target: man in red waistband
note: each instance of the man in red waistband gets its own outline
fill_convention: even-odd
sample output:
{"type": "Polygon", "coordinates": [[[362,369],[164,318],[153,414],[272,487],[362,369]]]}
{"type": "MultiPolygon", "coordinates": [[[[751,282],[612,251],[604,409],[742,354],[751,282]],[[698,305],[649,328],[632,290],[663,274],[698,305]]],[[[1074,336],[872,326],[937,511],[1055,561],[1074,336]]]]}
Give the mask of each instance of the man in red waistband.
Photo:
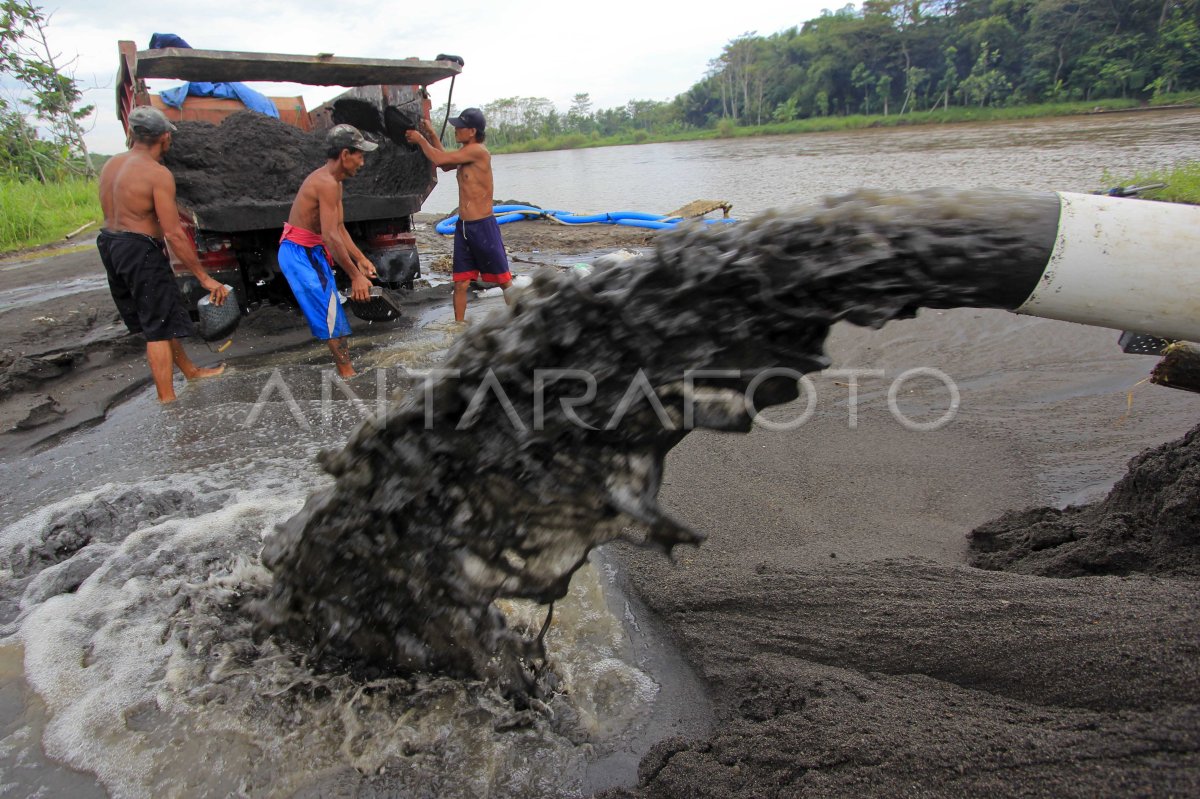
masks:
{"type": "Polygon", "coordinates": [[[360,131],[347,123],[332,127],[326,137],[326,164],[313,171],[302,184],[292,205],[278,251],[278,262],[316,338],[327,341],[341,377],[346,378],[356,375],[350,360],[347,339],[351,332],[335,284],[330,255],[351,279],[351,298],[365,303],[370,297],[371,279],[377,275],[375,267],[354,244],[344,225],[342,181],[355,175],[364,164],[365,155],[379,146],[364,139],[360,131]]]}
{"type": "Polygon", "coordinates": [[[129,111],[129,152],[110,158],[101,171],[98,187],[105,224],[96,242],[116,307],[130,332],[145,335],[147,358],[160,402],[167,403],[176,399],[172,380],[175,365],[189,381],[221,374],[225,367],[199,368],[190,360],[178,339],[192,334],[192,322],[180,296],[164,242],[210,294],[211,303],[221,306],[228,293],[224,285],[213,279],[201,265],[192,243],[183,230],[176,204],[176,185],[172,174],[160,161],[170,147],[175,126],[159,110],[143,105],[129,111]]]}
{"type": "Polygon", "coordinates": [[[455,320],[462,322],[465,318],[469,281],[477,278],[500,286],[507,293],[511,285],[511,274],[498,224],[493,213],[493,177],[490,153],[484,145],[486,121],[483,114],[478,108],[469,108],[448,121],[455,129],[455,138],[460,147],[454,151],[446,151],[429,121],[422,120],[427,137],[415,130],[406,131],[406,140],[419,146],[430,161],[444,170],[456,170],[459,190],[459,220],[456,224],[453,265],[454,292],[453,301],[455,320]]]}

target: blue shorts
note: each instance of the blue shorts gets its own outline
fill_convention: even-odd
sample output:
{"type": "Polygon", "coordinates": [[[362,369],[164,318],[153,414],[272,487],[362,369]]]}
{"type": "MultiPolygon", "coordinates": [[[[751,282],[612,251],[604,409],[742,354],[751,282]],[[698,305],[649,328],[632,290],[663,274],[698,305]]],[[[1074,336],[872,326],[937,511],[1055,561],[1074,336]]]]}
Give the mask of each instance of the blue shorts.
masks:
{"type": "Polygon", "coordinates": [[[344,337],[352,333],[341,304],[332,270],[324,247],[307,248],[286,239],[279,245],[278,262],[307,321],[314,337],[321,340],[344,337]]]}
{"type": "Polygon", "coordinates": [[[453,278],[455,282],[479,279],[491,283],[504,284],[512,279],[496,216],[489,216],[482,219],[469,221],[459,220],[455,226],[455,234],[453,264],[453,278]]]}

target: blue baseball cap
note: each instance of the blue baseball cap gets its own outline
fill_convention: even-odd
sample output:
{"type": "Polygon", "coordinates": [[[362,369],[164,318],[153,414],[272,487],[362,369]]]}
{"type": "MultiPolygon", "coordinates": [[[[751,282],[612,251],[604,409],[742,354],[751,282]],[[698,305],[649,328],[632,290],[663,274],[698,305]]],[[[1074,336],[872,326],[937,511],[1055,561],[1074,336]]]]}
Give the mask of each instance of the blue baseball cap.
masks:
{"type": "Polygon", "coordinates": [[[482,133],[485,130],[486,124],[483,112],[477,108],[466,108],[459,116],[450,118],[449,123],[456,128],[472,128],[482,133]]]}

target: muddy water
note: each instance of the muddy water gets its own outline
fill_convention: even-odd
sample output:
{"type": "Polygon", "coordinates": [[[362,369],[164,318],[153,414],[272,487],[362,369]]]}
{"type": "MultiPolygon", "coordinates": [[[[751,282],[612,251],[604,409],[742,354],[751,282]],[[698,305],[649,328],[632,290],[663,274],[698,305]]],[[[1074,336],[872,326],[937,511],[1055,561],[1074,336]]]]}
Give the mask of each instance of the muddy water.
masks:
{"type": "Polygon", "coordinates": [[[85,278],[46,284],[26,286],[0,291],[0,315],[17,308],[43,302],[49,299],[105,288],[107,284],[105,277],[85,278]]]}
{"type": "MultiPolygon", "coordinates": [[[[854,131],[761,138],[661,144],[496,156],[496,196],[585,213],[625,209],[665,213],[698,198],[732,201],[735,216],[745,217],[773,207],[811,200],[864,186],[905,191],[928,187],[1042,189],[1089,192],[1104,186],[1105,169],[1119,176],[1166,166],[1200,152],[1200,110],[1160,111],[996,123],[854,131]]],[[[428,212],[447,212],[457,205],[454,180],[442,180],[424,206],[428,212]]]]}
{"type": "MultiPolygon", "coordinates": [[[[343,674],[313,676],[296,653],[255,637],[241,603],[266,594],[270,577],[258,559],[264,536],[298,511],[306,496],[328,482],[315,463],[321,449],[341,445],[352,429],[401,386],[401,369],[426,369],[442,360],[455,332],[442,310],[388,332],[356,338],[361,376],[348,385],[355,399],[322,378],[323,360],[310,348],[240,361],[223,380],[189,385],[176,406],[162,411],[145,395],[120,406],[104,425],[27,458],[9,472],[0,545],[5,566],[0,612],[6,643],[0,646],[5,726],[0,733],[0,784],[15,794],[148,796],[322,796],[357,791],[382,795],[495,796],[560,796],[629,783],[648,744],[673,732],[705,730],[708,707],[690,672],[657,641],[636,631],[613,587],[612,566],[599,560],[585,568],[561,603],[544,641],[560,682],[556,695],[523,713],[481,682],[432,677],[359,679],[343,674]]],[[[546,612],[532,603],[511,602],[500,608],[510,626],[527,631],[541,627],[546,612]]]]}

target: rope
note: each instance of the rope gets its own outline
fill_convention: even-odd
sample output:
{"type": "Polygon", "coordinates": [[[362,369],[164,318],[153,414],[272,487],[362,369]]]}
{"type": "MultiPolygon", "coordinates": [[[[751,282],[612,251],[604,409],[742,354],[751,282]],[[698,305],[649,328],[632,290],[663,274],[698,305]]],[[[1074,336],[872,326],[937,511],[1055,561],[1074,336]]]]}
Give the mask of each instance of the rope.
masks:
{"type": "Polygon", "coordinates": [[[451,104],[456,76],[457,75],[452,75],[448,92],[448,96],[446,106],[446,112],[439,136],[439,140],[444,140],[444,136],[449,117],[450,116],[451,104]]]}

